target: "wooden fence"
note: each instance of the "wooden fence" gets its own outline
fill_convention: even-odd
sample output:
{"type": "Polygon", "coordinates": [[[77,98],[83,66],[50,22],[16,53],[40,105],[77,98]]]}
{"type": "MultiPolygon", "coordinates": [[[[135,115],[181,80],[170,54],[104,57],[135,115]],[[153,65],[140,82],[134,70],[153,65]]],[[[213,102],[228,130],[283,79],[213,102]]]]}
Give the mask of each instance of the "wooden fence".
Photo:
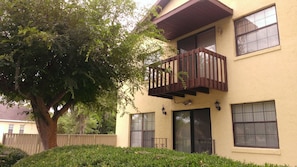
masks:
{"type": "MultiPolygon", "coordinates": [[[[102,134],[58,134],[57,137],[57,142],[58,146],[79,145],[91,145],[96,144],[101,145],[99,144],[107,145],[116,146],[116,139],[117,139],[116,135],[102,134]]],[[[3,140],[2,144],[9,147],[19,148],[24,151],[28,153],[30,155],[41,152],[44,150],[39,136],[38,134],[4,134],[3,136],[3,140]]]]}

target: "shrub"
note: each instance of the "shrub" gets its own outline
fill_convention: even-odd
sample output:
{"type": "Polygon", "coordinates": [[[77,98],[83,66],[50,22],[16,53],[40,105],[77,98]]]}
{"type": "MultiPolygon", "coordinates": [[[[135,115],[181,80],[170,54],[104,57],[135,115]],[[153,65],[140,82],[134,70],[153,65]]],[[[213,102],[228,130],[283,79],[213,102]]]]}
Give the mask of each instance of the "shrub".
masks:
{"type": "MultiPolygon", "coordinates": [[[[214,155],[200,154],[191,154],[164,149],[144,148],[125,148],[97,145],[89,146],[69,146],[52,149],[23,159],[16,163],[13,167],[21,167],[25,166],[32,167],[88,167],[96,166],[109,167],[128,167],[132,166],[143,167],[184,167],[182,166],[191,167],[195,167],[199,166],[208,167],[212,166],[239,167],[257,167],[259,165],[243,163],[214,155]]],[[[264,166],[276,166],[277,165],[271,165],[267,164],[264,166]]]]}
{"type": "Polygon", "coordinates": [[[25,152],[19,149],[10,147],[6,147],[2,145],[0,145],[0,166],[3,167],[10,167],[14,164],[19,160],[23,158],[28,156],[29,155],[25,152]]]}

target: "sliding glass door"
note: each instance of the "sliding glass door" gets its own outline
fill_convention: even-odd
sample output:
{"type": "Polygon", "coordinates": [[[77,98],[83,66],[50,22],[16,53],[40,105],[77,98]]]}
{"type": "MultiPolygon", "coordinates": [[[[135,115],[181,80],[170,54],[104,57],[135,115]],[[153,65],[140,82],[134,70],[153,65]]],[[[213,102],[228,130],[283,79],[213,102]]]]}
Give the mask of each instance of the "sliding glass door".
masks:
{"type": "Polygon", "coordinates": [[[190,112],[188,111],[182,111],[178,112],[175,112],[174,115],[174,149],[178,151],[187,152],[191,152],[191,129],[190,112]]]}
{"type": "Polygon", "coordinates": [[[208,109],[198,109],[194,110],[178,111],[174,112],[174,117],[173,121],[174,127],[174,149],[178,151],[187,152],[200,152],[198,153],[205,152],[212,153],[212,146],[211,129],[210,114],[210,110],[208,109]]]}

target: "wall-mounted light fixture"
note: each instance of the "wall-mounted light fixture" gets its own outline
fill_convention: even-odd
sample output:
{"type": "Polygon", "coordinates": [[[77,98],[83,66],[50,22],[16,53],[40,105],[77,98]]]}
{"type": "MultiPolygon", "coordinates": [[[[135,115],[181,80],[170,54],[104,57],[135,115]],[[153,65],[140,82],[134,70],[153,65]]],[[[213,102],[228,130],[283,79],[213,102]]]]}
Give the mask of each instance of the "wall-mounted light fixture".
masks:
{"type": "Polygon", "coordinates": [[[168,114],[167,113],[164,106],[162,106],[162,114],[164,115],[168,114]]]}
{"type": "Polygon", "coordinates": [[[221,109],[220,102],[219,101],[215,101],[215,103],[214,103],[217,110],[220,111],[221,109]]]}

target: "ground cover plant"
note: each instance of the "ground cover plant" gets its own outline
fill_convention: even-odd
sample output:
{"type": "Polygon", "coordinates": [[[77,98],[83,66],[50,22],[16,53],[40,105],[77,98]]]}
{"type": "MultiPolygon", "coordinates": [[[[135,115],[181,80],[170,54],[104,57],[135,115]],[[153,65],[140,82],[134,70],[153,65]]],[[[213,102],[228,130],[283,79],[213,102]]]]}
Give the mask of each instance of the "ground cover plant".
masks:
{"type": "MultiPolygon", "coordinates": [[[[214,155],[200,154],[190,154],[166,149],[144,148],[123,148],[98,145],[89,145],[87,146],[71,146],[55,148],[23,159],[16,163],[13,167],[49,167],[47,166],[56,167],[90,167],[94,166],[109,167],[128,167],[132,166],[139,167],[197,167],[218,167],[216,166],[225,167],[259,167],[259,165],[243,163],[214,155]]],[[[277,165],[267,164],[263,166],[272,167],[277,167],[277,165]]]]}
{"type": "Polygon", "coordinates": [[[29,155],[25,152],[21,150],[16,148],[6,147],[2,145],[0,145],[0,167],[10,167],[14,164],[19,160],[23,158],[28,156],[29,155]]]}

